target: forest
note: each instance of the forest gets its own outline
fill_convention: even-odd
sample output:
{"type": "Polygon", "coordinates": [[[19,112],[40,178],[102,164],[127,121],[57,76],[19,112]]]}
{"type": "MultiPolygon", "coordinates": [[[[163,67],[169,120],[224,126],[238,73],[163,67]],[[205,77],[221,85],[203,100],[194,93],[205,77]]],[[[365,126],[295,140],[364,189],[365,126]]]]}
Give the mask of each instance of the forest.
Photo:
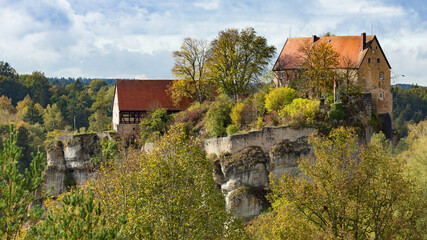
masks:
{"type": "MultiPolygon", "coordinates": [[[[19,74],[6,62],[0,61],[0,133],[2,138],[0,160],[0,237],[6,239],[347,239],[426,239],[427,207],[427,88],[422,86],[392,87],[395,130],[401,138],[395,147],[378,129],[378,118],[372,113],[363,122],[357,117],[360,111],[354,108],[354,102],[361,94],[357,86],[346,86],[350,94],[339,103],[333,102],[332,85],[322,83],[316,91],[308,94],[302,78],[285,87],[273,88],[272,73],[266,68],[276,49],[249,27],[241,31],[234,29],[223,30],[211,43],[188,38],[184,39],[181,49],[172,53],[175,63],[172,73],[178,80],[169,89],[172,99],[177,102],[186,97],[195,101],[187,110],[169,115],[165,109],[152,109],[140,123],[140,134],[131,144],[124,140],[102,142],[102,159],[93,159],[98,175],[85,185],[70,187],[69,191],[54,198],[42,186],[43,172],[46,166],[45,147],[58,136],[103,131],[110,131],[114,85],[102,79],[82,79],[48,78],[41,72],[36,71],[31,74],[19,74]],[[203,151],[202,139],[242,133],[266,126],[314,127],[319,133],[308,140],[314,149],[314,156],[301,158],[298,163],[304,177],[297,177],[284,174],[281,178],[273,178],[266,190],[269,203],[261,215],[245,225],[224,208],[224,199],[213,178],[214,160],[203,151]],[[358,136],[367,126],[377,130],[369,143],[360,145],[358,136]],[[149,153],[138,150],[146,142],[155,142],[156,148],[149,153]],[[229,46],[240,46],[231,51],[229,46]],[[323,99],[323,108],[319,96],[323,99]]],[[[316,49],[310,49],[310,58],[327,55],[333,58],[324,64],[334,65],[338,57],[326,44],[316,49]]],[[[333,76],[334,72],[305,63],[308,67],[301,72],[301,76],[333,76]]]]}

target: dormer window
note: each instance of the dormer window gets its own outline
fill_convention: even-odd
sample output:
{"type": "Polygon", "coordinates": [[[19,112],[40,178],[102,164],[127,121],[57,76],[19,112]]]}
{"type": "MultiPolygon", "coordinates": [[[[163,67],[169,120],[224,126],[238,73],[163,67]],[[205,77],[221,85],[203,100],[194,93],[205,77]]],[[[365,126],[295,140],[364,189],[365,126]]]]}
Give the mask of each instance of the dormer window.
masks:
{"type": "Polygon", "coordinates": [[[377,58],[377,63],[380,63],[380,58],[377,58]]]}
{"type": "Polygon", "coordinates": [[[371,59],[369,57],[367,60],[368,64],[371,63],[371,59]]]}
{"type": "Polygon", "coordinates": [[[385,73],[381,72],[379,74],[379,79],[382,80],[384,79],[384,74],[385,73]]]}

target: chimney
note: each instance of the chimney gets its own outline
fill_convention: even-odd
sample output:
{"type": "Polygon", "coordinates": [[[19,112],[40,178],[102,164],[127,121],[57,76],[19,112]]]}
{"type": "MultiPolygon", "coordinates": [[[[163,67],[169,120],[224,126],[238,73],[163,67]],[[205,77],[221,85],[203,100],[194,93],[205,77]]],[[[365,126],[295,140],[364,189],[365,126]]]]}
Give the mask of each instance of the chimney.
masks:
{"type": "Polygon", "coordinates": [[[361,50],[362,52],[365,48],[366,44],[366,34],[364,31],[361,35],[361,50]]]}
{"type": "Polygon", "coordinates": [[[316,43],[314,42],[316,41],[320,38],[315,35],[312,35],[312,44],[316,43]]]}

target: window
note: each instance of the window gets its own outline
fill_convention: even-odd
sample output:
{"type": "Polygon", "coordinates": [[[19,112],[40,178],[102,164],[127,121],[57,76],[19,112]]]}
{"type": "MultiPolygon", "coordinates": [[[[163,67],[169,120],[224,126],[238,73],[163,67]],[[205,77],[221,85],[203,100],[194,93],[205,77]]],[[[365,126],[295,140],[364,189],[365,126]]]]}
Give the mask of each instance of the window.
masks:
{"type": "Polygon", "coordinates": [[[379,99],[384,99],[384,94],[385,93],[381,92],[379,94],[379,99]]]}
{"type": "Polygon", "coordinates": [[[367,60],[368,64],[372,61],[371,60],[369,57],[367,60]]]}
{"type": "Polygon", "coordinates": [[[139,124],[144,116],[145,111],[121,111],[120,114],[120,124],[139,124]]]}
{"type": "Polygon", "coordinates": [[[384,74],[385,73],[381,72],[379,74],[379,79],[383,80],[384,78],[384,74]]]}
{"type": "Polygon", "coordinates": [[[378,87],[381,88],[383,88],[383,81],[379,81],[378,87]]]}
{"type": "Polygon", "coordinates": [[[380,63],[380,58],[377,58],[377,63],[380,63]]]}

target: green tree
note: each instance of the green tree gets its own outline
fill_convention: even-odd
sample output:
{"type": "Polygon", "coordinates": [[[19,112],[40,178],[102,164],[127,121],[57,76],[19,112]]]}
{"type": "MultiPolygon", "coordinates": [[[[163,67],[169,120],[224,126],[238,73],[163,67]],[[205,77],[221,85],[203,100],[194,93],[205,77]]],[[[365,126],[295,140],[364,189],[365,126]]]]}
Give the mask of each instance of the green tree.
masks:
{"type": "Polygon", "coordinates": [[[273,239],[278,237],[287,238],[303,233],[307,238],[338,239],[422,239],[421,233],[424,229],[418,229],[417,224],[425,208],[425,202],[420,201],[420,193],[404,175],[404,162],[386,155],[383,148],[377,145],[359,146],[357,138],[353,130],[340,128],[332,131],[329,137],[311,137],[310,142],[314,147],[315,158],[311,157],[301,159],[298,164],[304,176],[297,177],[284,175],[278,180],[271,182],[271,194],[267,197],[272,201],[273,213],[269,215],[271,221],[277,221],[274,225],[276,229],[267,230],[266,226],[260,225],[260,228],[251,228],[252,232],[258,234],[257,238],[273,239]],[[291,228],[284,225],[295,226],[294,220],[298,220],[299,227],[291,228]]]}
{"type": "MultiPolygon", "coordinates": [[[[71,191],[60,196],[57,201],[49,202],[47,204],[48,208],[46,217],[40,222],[31,228],[25,236],[26,239],[80,239],[116,239],[119,229],[119,225],[111,228],[105,226],[105,216],[103,216],[101,206],[94,201],[94,195],[92,190],[74,188],[71,191]]],[[[120,219],[120,224],[124,223],[123,219],[120,219]]]]}
{"type": "Polygon", "coordinates": [[[10,66],[8,62],[6,62],[0,61],[0,77],[8,77],[13,78],[17,76],[16,70],[10,66]]]}
{"type": "Polygon", "coordinates": [[[213,137],[220,137],[225,136],[227,126],[232,123],[230,115],[232,107],[233,107],[233,103],[228,97],[224,95],[220,95],[214,102],[212,102],[205,116],[205,123],[206,129],[209,135],[213,137]]]}
{"type": "Polygon", "coordinates": [[[298,89],[306,89],[307,93],[313,97],[318,97],[323,96],[326,94],[331,94],[333,89],[333,82],[336,75],[334,68],[338,67],[339,61],[339,54],[333,50],[332,45],[325,43],[320,43],[318,44],[313,44],[300,46],[299,50],[302,55],[303,60],[301,64],[302,71],[299,79],[297,79],[298,85],[298,89]]]}
{"type": "Polygon", "coordinates": [[[60,129],[61,130],[65,128],[66,124],[61,111],[57,105],[53,104],[52,106],[48,105],[45,110],[43,117],[44,123],[44,127],[46,131],[52,131],[56,129],[60,129]]]}
{"type": "Polygon", "coordinates": [[[175,60],[175,64],[172,70],[172,74],[179,80],[174,82],[170,89],[172,97],[175,103],[179,103],[184,97],[186,98],[193,99],[201,103],[205,100],[213,97],[214,87],[213,89],[213,84],[208,77],[207,70],[207,66],[210,56],[210,45],[203,41],[189,38],[185,38],[180,50],[172,53],[175,60]]]}
{"type": "Polygon", "coordinates": [[[264,37],[258,36],[253,28],[247,28],[240,31],[236,29],[229,29],[220,32],[218,37],[212,41],[212,60],[209,64],[209,70],[212,79],[218,86],[222,92],[237,99],[240,96],[249,93],[267,66],[270,60],[275,53],[275,47],[267,45],[267,41],[264,37]]]}
{"type": "Polygon", "coordinates": [[[43,118],[41,114],[37,108],[36,108],[34,104],[31,104],[28,108],[28,109],[25,114],[23,118],[24,121],[29,123],[32,124],[38,123],[43,124],[43,118]]]}
{"type": "Polygon", "coordinates": [[[89,85],[89,89],[93,92],[99,92],[101,89],[102,88],[108,85],[104,80],[93,80],[89,85]]]}
{"type": "Polygon", "coordinates": [[[98,94],[97,94],[95,102],[91,105],[91,111],[94,112],[89,118],[89,129],[93,131],[99,131],[108,130],[108,127],[111,122],[112,107],[114,88],[112,87],[108,89],[103,88],[99,90],[98,94]]]}
{"type": "Polygon", "coordinates": [[[3,147],[0,151],[0,182],[0,237],[3,239],[15,239],[20,235],[21,229],[27,221],[37,219],[41,216],[43,210],[34,203],[44,196],[43,190],[39,192],[43,180],[42,176],[46,165],[45,160],[45,156],[39,152],[34,156],[29,168],[22,175],[19,171],[19,162],[22,156],[22,148],[17,146],[17,134],[11,125],[10,130],[10,137],[7,139],[3,139],[3,147]]]}
{"type": "Polygon", "coordinates": [[[140,124],[139,125],[140,129],[140,133],[141,139],[143,143],[150,139],[151,138],[155,138],[159,137],[163,135],[167,132],[168,126],[168,124],[171,119],[171,118],[168,114],[166,109],[162,108],[160,108],[149,114],[149,116],[142,120],[140,124]]]}
{"type": "Polygon", "coordinates": [[[23,83],[29,88],[31,97],[35,103],[39,103],[45,108],[50,101],[51,94],[49,91],[50,84],[47,79],[44,75],[44,73],[35,71],[30,75],[25,75],[21,76],[23,79],[23,83]]]}
{"type": "Polygon", "coordinates": [[[238,235],[242,228],[236,228],[235,221],[226,211],[224,198],[216,186],[212,177],[213,163],[207,159],[200,142],[186,136],[180,128],[173,128],[156,143],[156,147],[148,153],[144,154],[129,152],[124,160],[114,162],[112,166],[106,168],[99,173],[99,177],[90,184],[94,186],[95,198],[99,200],[108,217],[106,225],[116,224],[122,213],[126,214],[127,223],[121,234],[125,239],[221,239],[232,234],[238,235]]]}

